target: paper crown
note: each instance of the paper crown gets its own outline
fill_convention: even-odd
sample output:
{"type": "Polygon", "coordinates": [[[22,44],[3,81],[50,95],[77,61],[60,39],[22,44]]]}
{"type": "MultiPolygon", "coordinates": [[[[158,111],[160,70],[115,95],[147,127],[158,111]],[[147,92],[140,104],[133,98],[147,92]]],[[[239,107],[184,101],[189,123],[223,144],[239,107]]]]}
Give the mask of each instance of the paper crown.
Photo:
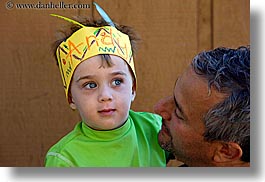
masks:
{"type": "Polygon", "coordinates": [[[71,81],[74,72],[77,66],[84,61],[94,56],[102,54],[109,54],[121,57],[129,66],[133,73],[134,77],[136,81],[136,75],[133,58],[131,46],[129,36],[121,32],[114,27],[114,25],[110,19],[106,14],[98,5],[94,3],[96,5],[97,9],[101,15],[111,26],[93,27],[87,27],[73,20],[57,15],[52,14],[52,16],[56,16],[64,19],[78,25],[82,27],[59,45],[56,51],[56,55],[65,91],[66,97],[68,100],[68,94],[71,81]]]}

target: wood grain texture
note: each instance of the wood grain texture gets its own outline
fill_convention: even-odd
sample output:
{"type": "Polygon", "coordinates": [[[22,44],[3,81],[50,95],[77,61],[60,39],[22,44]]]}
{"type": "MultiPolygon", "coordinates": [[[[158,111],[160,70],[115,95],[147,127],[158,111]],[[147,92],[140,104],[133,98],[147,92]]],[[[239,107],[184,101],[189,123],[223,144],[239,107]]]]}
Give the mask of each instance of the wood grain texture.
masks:
{"type": "Polygon", "coordinates": [[[213,45],[215,47],[222,46],[226,46],[236,48],[241,45],[246,45],[250,44],[250,0],[213,0],[213,38],[214,36],[213,45]]]}
{"type": "MultiPolygon", "coordinates": [[[[72,111],[66,102],[59,72],[52,54],[51,45],[56,38],[55,32],[68,24],[62,20],[49,16],[50,13],[55,13],[72,18],[76,16],[99,16],[94,8],[84,9],[18,9],[14,8],[10,10],[6,9],[6,1],[0,1],[0,17],[1,53],[0,57],[1,67],[0,75],[1,79],[0,100],[0,166],[43,166],[44,157],[49,147],[72,129],[76,122],[80,120],[78,113],[72,111]]],[[[120,24],[132,26],[138,32],[142,39],[135,61],[138,83],[137,95],[132,107],[136,111],[153,111],[153,106],[159,99],[172,93],[176,78],[181,74],[192,59],[199,51],[219,46],[237,46],[241,44],[249,44],[249,0],[243,0],[227,0],[169,0],[165,1],[151,0],[110,0],[97,0],[98,4],[103,7],[112,19],[120,24]]],[[[74,1],[64,0],[64,3],[92,4],[92,1],[82,0],[74,1]]],[[[39,3],[34,0],[26,1],[21,0],[20,3],[39,3]]],[[[42,3],[49,3],[49,0],[42,1],[42,3]]],[[[56,3],[61,1],[51,1],[56,3]]]]}

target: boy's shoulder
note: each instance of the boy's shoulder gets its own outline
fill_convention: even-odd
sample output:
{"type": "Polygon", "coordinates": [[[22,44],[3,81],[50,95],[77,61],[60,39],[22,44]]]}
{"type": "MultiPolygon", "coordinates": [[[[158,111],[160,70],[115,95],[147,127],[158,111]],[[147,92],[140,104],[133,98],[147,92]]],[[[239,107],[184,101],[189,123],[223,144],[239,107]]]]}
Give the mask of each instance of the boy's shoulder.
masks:
{"type": "Polygon", "coordinates": [[[148,112],[137,111],[129,110],[129,115],[131,116],[135,116],[147,118],[155,118],[160,120],[161,119],[163,118],[159,115],[154,113],[148,112]]]}
{"type": "Polygon", "coordinates": [[[142,125],[148,124],[146,125],[152,125],[158,127],[160,127],[162,123],[162,117],[157,114],[148,112],[136,112],[132,110],[130,110],[129,113],[130,118],[135,122],[133,123],[138,123],[142,125]]]}
{"type": "Polygon", "coordinates": [[[81,128],[82,122],[80,122],[75,125],[74,129],[64,136],[55,144],[51,147],[49,151],[54,151],[59,152],[65,148],[65,146],[73,141],[82,134],[81,128]]]}

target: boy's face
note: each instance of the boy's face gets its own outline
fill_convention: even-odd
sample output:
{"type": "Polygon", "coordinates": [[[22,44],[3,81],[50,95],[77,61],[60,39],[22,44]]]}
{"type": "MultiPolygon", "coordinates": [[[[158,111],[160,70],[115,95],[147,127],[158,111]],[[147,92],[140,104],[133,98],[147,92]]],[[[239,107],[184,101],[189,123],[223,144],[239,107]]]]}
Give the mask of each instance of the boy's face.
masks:
{"type": "Polygon", "coordinates": [[[72,79],[71,88],[71,95],[72,103],[69,105],[73,108],[78,110],[83,121],[90,127],[97,130],[107,130],[114,129],[122,125],[126,121],[131,104],[135,96],[135,88],[133,85],[132,77],[126,62],[120,57],[111,55],[112,66],[108,66],[106,62],[98,55],[87,60],[79,64],[79,65],[76,69],[72,79]]]}

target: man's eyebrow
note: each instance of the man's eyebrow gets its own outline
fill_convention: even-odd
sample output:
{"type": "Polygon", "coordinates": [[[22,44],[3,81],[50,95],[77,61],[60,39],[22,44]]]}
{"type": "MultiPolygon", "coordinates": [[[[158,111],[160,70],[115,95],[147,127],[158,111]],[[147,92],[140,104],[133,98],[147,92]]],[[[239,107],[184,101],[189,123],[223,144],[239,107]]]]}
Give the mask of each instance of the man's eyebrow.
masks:
{"type": "MultiPolygon", "coordinates": [[[[177,109],[178,107],[178,111],[179,110],[181,114],[184,118],[185,120],[187,118],[184,112],[183,111],[182,107],[179,105],[176,99],[174,92],[175,88],[174,87],[173,94],[174,102],[177,109]]],[[[177,82],[179,78],[178,77],[175,83],[175,86],[177,82]]]]}
{"type": "Polygon", "coordinates": [[[174,98],[175,105],[183,116],[185,115],[182,108],[178,103],[175,97],[175,95],[173,96],[174,98]]]}

